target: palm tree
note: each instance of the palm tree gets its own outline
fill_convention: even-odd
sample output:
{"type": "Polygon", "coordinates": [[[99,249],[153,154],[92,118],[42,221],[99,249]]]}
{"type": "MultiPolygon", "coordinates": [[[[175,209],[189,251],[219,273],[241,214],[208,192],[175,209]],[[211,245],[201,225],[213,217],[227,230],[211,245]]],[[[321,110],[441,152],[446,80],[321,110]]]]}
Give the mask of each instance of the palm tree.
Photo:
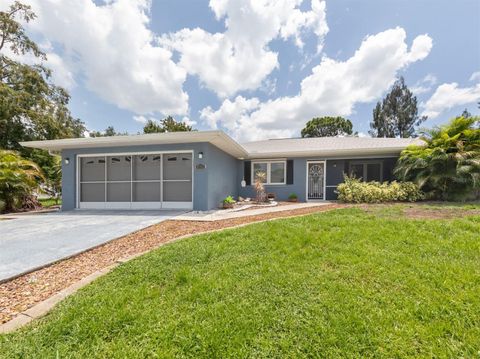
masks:
{"type": "Polygon", "coordinates": [[[0,150],[0,200],[5,201],[5,211],[9,212],[15,209],[15,201],[22,201],[33,193],[33,191],[39,187],[39,181],[44,179],[43,173],[37,164],[23,158],[16,151],[0,150]]]}
{"type": "Polygon", "coordinates": [[[412,145],[402,152],[396,166],[395,173],[400,180],[415,182],[431,198],[447,200],[463,199],[473,197],[474,192],[480,190],[480,118],[476,117],[465,118],[461,116],[451,120],[448,125],[422,131],[421,139],[426,143],[422,145],[412,145]]]}

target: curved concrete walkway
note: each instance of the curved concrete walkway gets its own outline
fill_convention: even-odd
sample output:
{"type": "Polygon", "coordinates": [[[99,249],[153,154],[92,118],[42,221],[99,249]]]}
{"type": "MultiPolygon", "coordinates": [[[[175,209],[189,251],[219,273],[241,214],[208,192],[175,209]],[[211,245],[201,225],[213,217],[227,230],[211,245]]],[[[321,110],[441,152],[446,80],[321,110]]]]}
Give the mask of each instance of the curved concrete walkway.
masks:
{"type": "Polygon", "coordinates": [[[117,238],[184,213],[184,211],[104,211],[79,210],[75,211],[35,214],[27,214],[3,216],[0,220],[0,281],[14,277],[59,260],[66,258],[117,238]]]}

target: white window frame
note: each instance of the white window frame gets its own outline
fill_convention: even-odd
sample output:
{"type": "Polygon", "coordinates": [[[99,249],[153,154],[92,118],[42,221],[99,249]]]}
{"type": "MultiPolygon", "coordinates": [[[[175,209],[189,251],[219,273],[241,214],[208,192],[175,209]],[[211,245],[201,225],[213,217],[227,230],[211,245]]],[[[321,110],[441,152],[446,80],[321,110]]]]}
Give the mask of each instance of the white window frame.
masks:
{"type": "Polygon", "coordinates": [[[368,165],[371,164],[376,164],[380,165],[380,182],[383,182],[383,161],[363,161],[359,160],[361,161],[351,161],[349,165],[349,175],[351,174],[352,170],[352,165],[363,165],[363,172],[362,179],[361,177],[362,182],[367,182],[367,178],[368,172],[367,174],[368,165]]]}
{"type": "Polygon", "coordinates": [[[287,161],[285,160],[263,161],[252,161],[251,166],[251,184],[253,185],[255,182],[255,176],[254,165],[257,164],[266,164],[267,166],[266,182],[263,183],[266,185],[270,185],[274,186],[279,185],[286,185],[287,178],[287,161]],[[278,182],[272,183],[271,180],[271,164],[275,164],[276,163],[282,163],[284,166],[284,181],[282,182],[278,182]]]}

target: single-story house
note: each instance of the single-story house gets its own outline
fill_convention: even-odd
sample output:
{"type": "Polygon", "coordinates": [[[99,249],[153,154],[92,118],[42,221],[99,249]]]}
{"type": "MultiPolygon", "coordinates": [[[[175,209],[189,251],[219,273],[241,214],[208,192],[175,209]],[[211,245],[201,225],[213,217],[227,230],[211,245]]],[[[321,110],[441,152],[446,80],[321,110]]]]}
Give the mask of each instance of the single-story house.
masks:
{"type": "Polygon", "coordinates": [[[196,131],[107,137],[66,139],[22,142],[23,146],[61,152],[62,161],[62,210],[70,210],[79,208],[100,209],[184,209],[205,210],[217,208],[226,196],[255,197],[253,185],[256,173],[262,171],[266,173],[266,191],[275,194],[277,199],[286,200],[291,193],[295,193],[300,201],[336,200],[336,186],[342,182],[344,173],[352,173],[367,181],[388,181],[393,179],[392,171],[400,152],[415,140],[411,139],[342,137],[271,139],[240,144],[222,131],[196,131]]]}

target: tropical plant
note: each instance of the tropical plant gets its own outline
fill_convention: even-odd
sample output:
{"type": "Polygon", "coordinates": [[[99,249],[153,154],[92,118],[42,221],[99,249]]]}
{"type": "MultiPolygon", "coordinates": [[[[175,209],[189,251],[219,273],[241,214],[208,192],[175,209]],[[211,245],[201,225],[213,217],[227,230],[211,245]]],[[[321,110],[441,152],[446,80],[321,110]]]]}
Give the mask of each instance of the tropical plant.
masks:
{"type": "Polygon", "coordinates": [[[386,182],[364,182],[354,177],[345,176],[344,177],[344,182],[337,186],[338,199],[343,202],[350,203],[377,203],[397,201],[410,202],[414,202],[423,199],[424,195],[417,185],[411,182],[398,182],[394,181],[390,183],[386,182]]]}
{"type": "Polygon", "coordinates": [[[418,113],[417,99],[405,84],[403,76],[396,80],[391,89],[382,102],[377,102],[376,106],[373,111],[373,120],[370,125],[371,130],[368,132],[374,137],[398,137],[403,138],[414,137],[416,133],[416,127],[426,120],[427,116],[419,116],[418,113]]]}
{"type": "Polygon", "coordinates": [[[415,182],[430,198],[444,200],[467,199],[474,196],[475,191],[480,190],[480,117],[459,117],[450,120],[450,124],[423,131],[421,138],[425,144],[410,146],[402,152],[395,169],[395,174],[399,179],[415,182]]]}
{"type": "Polygon", "coordinates": [[[255,176],[254,187],[256,194],[256,201],[259,203],[264,202],[268,199],[267,198],[265,190],[264,183],[266,180],[266,173],[262,171],[259,171],[255,173],[255,176]]]}
{"type": "Polygon", "coordinates": [[[5,203],[5,211],[12,211],[19,207],[23,207],[27,202],[31,202],[33,191],[39,188],[39,181],[44,179],[43,173],[38,165],[31,161],[23,158],[16,151],[0,150],[0,200],[5,203]]]}
{"type": "Polygon", "coordinates": [[[349,120],[342,117],[336,117],[324,116],[326,117],[314,118],[307,122],[305,126],[301,131],[301,137],[316,137],[339,136],[352,135],[352,122],[349,120]]]}

